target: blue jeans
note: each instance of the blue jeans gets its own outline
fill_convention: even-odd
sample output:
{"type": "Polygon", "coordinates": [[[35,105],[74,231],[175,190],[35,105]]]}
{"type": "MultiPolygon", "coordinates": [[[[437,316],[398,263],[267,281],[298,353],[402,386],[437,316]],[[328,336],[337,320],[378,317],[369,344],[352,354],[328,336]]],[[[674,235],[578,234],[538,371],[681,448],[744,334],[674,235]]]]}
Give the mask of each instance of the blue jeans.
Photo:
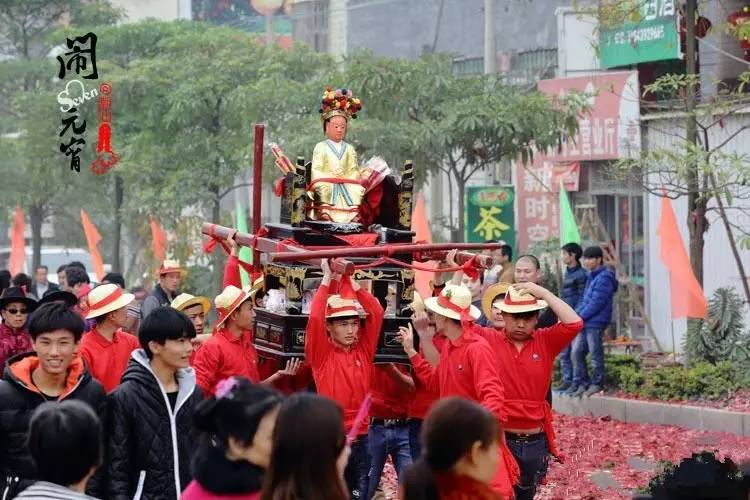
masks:
{"type": "Polygon", "coordinates": [[[409,427],[409,441],[411,457],[413,462],[416,462],[419,458],[421,454],[421,434],[423,419],[410,418],[408,423],[409,427]]]}
{"type": "Polygon", "coordinates": [[[546,476],[549,460],[549,450],[546,437],[542,434],[538,439],[531,441],[514,440],[511,434],[506,434],[506,440],[508,447],[518,464],[520,471],[520,476],[518,484],[514,488],[515,496],[516,500],[533,500],[538,486],[542,480],[546,476]]]}
{"type": "Polygon", "coordinates": [[[408,465],[412,463],[410,448],[408,423],[386,425],[380,424],[371,424],[369,428],[368,442],[371,464],[368,490],[366,498],[371,499],[379,485],[386,459],[390,455],[399,480],[401,480],[403,472],[408,465]]]}
{"type": "Polygon", "coordinates": [[[560,353],[558,356],[560,369],[561,379],[561,383],[569,383],[572,381],[573,373],[573,366],[571,360],[571,355],[572,343],[566,346],[560,353]]]}
{"type": "Polygon", "coordinates": [[[586,328],[575,338],[572,348],[572,354],[574,362],[573,377],[573,385],[588,385],[589,379],[586,361],[586,351],[590,352],[592,367],[591,383],[603,387],[604,373],[603,328],[586,328]]]}
{"type": "Polygon", "coordinates": [[[366,435],[356,437],[358,438],[351,444],[351,452],[344,474],[345,481],[350,494],[350,499],[364,499],[368,485],[368,477],[370,466],[370,459],[368,449],[368,439],[366,435]]]}

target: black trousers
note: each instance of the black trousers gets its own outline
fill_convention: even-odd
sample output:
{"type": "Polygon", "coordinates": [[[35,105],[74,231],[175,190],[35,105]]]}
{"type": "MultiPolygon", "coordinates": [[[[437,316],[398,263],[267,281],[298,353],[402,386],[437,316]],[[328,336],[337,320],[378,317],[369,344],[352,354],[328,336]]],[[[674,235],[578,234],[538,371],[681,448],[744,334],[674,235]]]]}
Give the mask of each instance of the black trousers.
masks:
{"type": "Polygon", "coordinates": [[[549,449],[546,437],[543,433],[535,435],[528,439],[520,439],[510,433],[506,433],[506,442],[512,454],[518,463],[520,471],[519,483],[514,488],[516,500],[533,500],[536,490],[542,479],[546,476],[549,460],[549,449]]]}
{"type": "Polygon", "coordinates": [[[370,464],[370,457],[368,447],[367,435],[361,435],[351,444],[351,453],[344,474],[346,484],[350,494],[350,499],[364,499],[367,493],[368,487],[370,464]]]}

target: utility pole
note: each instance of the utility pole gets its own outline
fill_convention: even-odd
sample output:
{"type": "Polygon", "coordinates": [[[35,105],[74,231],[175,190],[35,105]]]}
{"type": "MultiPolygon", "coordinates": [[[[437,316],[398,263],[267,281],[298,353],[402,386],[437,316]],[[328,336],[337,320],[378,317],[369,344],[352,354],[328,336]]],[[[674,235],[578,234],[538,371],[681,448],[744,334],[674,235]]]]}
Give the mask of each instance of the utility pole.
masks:
{"type": "Polygon", "coordinates": [[[497,74],[496,59],[496,14],[496,0],[484,0],[484,74],[497,74]]]}
{"type": "MultiPolygon", "coordinates": [[[[688,200],[688,218],[687,223],[690,235],[689,250],[691,266],[699,283],[703,286],[703,270],[704,236],[706,229],[706,205],[707,201],[701,188],[701,177],[698,166],[694,159],[688,167],[687,178],[688,200]]],[[[687,0],[685,12],[686,34],[685,52],[687,80],[686,93],[686,133],[687,147],[694,151],[698,144],[698,135],[695,111],[696,103],[696,86],[695,75],[697,75],[696,60],[697,51],[695,29],[697,0],[687,0]]]]}

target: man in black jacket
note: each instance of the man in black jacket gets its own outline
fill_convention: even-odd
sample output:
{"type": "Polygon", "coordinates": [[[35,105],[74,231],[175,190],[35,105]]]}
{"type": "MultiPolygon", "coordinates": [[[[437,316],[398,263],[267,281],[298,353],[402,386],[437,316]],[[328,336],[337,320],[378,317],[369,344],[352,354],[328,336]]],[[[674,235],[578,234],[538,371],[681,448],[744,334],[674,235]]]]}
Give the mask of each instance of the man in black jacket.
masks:
{"type": "Polygon", "coordinates": [[[183,313],[168,307],[158,307],[144,318],[139,329],[139,339],[142,349],[133,351],[131,361],[122,378],[121,385],[109,395],[108,442],[107,446],[109,491],[106,497],[111,500],[140,499],[152,500],[179,499],[181,492],[191,480],[190,463],[197,445],[197,435],[191,422],[196,405],[202,400],[202,395],[196,384],[195,371],[188,365],[193,349],[191,341],[196,335],[192,322],[183,313]]]}
{"type": "Polygon", "coordinates": [[[172,260],[164,260],[158,272],[159,281],[148,296],[142,301],[140,312],[140,317],[141,321],[153,310],[161,306],[169,306],[174,299],[179,295],[179,289],[183,275],[184,269],[180,267],[179,262],[172,260]]]}
{"type": "MultiPolygon", "coordinates": [[[[101,416],[104,412],[106,398],[104,389],[88,372],[84,362],[77,353],[77,347],[84,329],[84,323],[80,316],[61,303],[47,303],[38,308],[34,313],[29,324],[29,330],[35,352],[21,353],[6,361],[4,380],[0,380],[0,498],[13,498],[16,494],[30,485],[37,477],[36,470],[27,450],[26,444],[31,416],[35,409],[46,401],[80,400],[88,404],[101,416]]],[[[97,496],[99,484],[95,482],[88,488],[93,496],[97,496]]]]}

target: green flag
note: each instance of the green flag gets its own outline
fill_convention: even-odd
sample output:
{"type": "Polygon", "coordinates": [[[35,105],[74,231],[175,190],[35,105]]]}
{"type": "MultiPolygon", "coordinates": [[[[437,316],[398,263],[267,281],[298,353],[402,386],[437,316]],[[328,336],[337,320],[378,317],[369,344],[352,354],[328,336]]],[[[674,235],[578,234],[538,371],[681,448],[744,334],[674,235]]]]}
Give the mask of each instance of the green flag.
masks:
{"type": "Polygon", "coordinates": [[[581,243],[581,238],[577,226],[576,220],[561,179],[559,193],[560,232],[560,244],[564,245],[568,243],[581,243]]]}
{"type": "MultiPolygon", "coordinates": [[[[240,232],[248,232],[247,223],[241,202],[239,196],[235,195],[236,229],[240,232]]],[[[252,263],[252,250],[248,247],[240,247],[238,258],[241,260],[248,263],[252,263]]],[[[250,277],[246,271],[240,267],[241,282],[244,287],[250,284],[250,277]]]]}

